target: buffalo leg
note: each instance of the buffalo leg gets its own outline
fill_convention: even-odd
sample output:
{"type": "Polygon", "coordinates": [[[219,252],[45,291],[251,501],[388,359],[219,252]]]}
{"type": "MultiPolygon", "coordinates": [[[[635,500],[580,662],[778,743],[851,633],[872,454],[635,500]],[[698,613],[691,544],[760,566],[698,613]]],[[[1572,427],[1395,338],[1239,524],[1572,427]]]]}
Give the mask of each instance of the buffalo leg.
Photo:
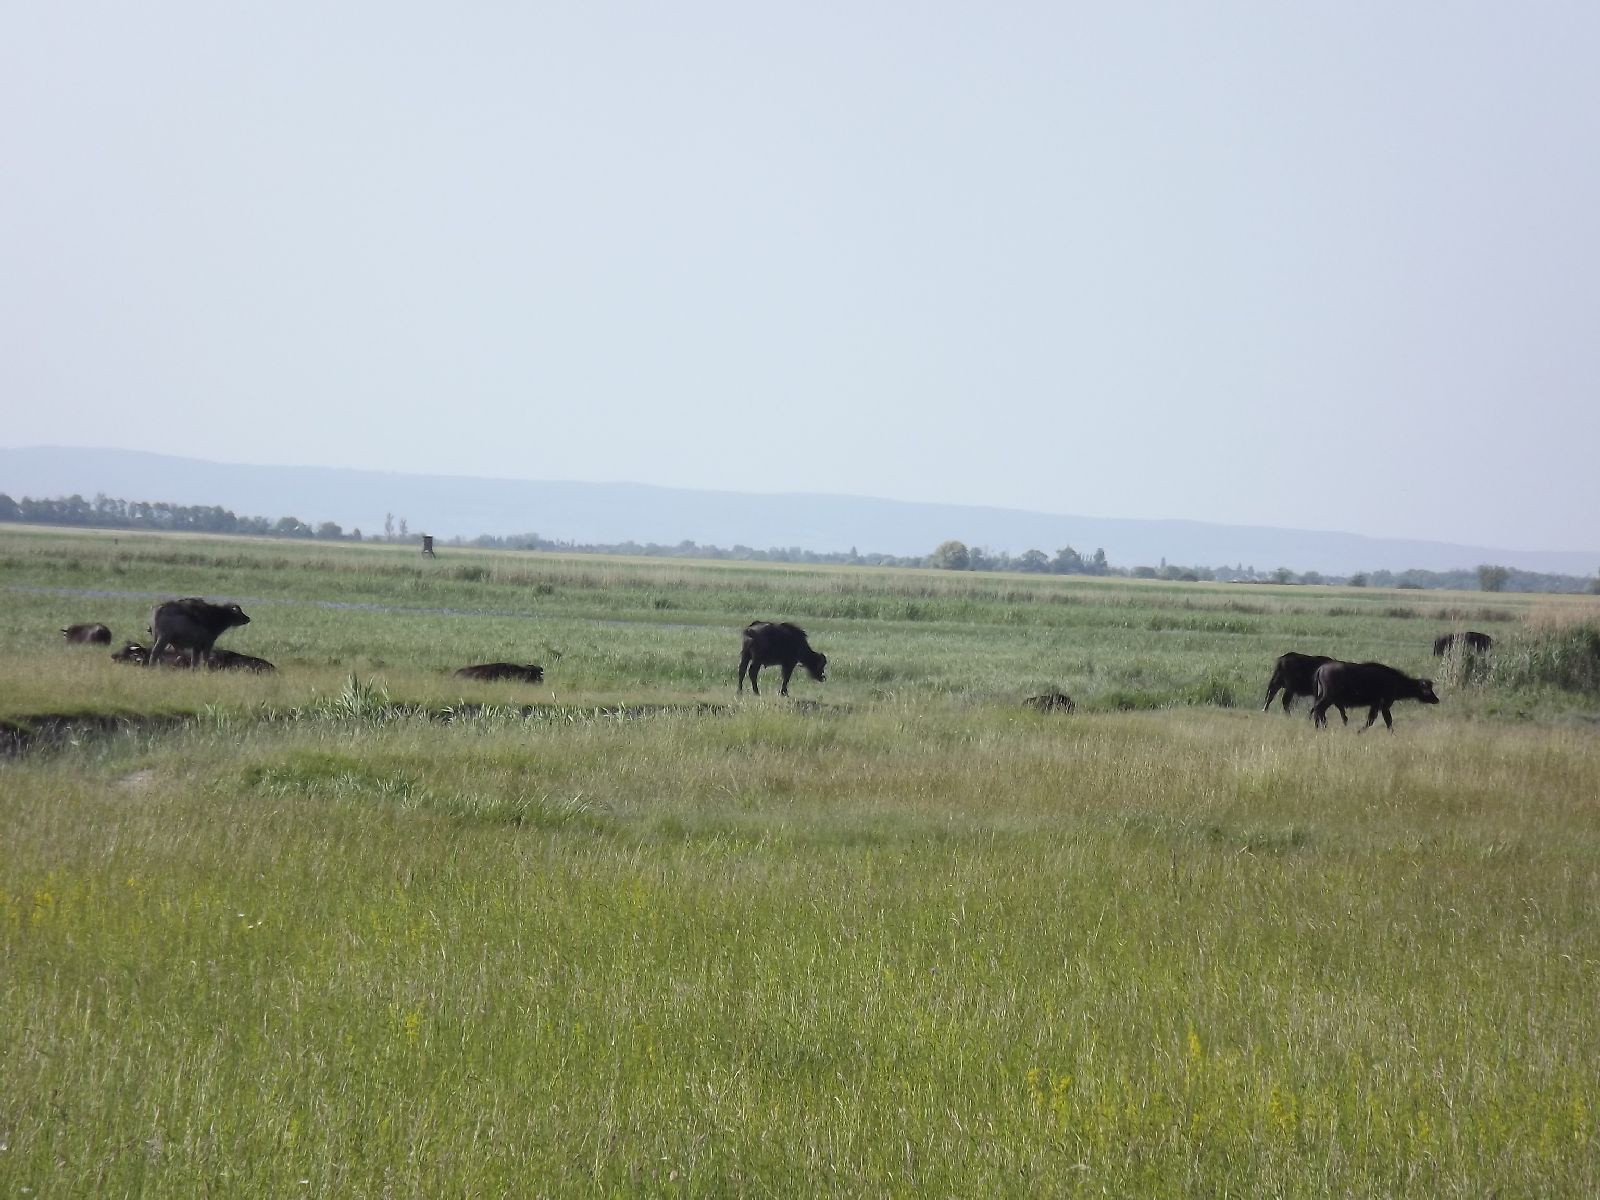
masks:
{"type": "Polygon", "coordinates": [[[788,696],[788,685],[796,664],[792,662],[785,662],[782,666],[782,684],[779,695],[788,696]]]}
{"type": "Polygon", "coordinates": [[[159,639],[155,639],[151,644],[145,666],[155,666],[159,662],[160,656],[167,644],[159,639]]]}
{"type": "MultiPolygon", "coordinates": [[[[739,666],[737,691],[742,693],[747,672],[751,665],[752,657],[748,649],[741,654],[739,666]]],[[[752,687],[756,686],[753,671],[751,677],[752,687]]]]}
{"type": "Polygon", "coordinates": [[[762,665],[758,662],[752,662],[749,672],[749,679],[753,695],[759,696],[758,675],[762,665]]]}
{"type": "Polygon", "coordinates": [[[1386,726],[1389,732],[1393,733],[1393,725],[1391,713],[1389,704],[1386,704],[1382,707],[1381,712],[1386,726]]]}
{"type": "Polygon", "coordinates": [[[1368,717],[1366,722],[1358,732],[1364,732],[1372,727],[1380,711],[1380,706],[1374,706],[1370,708],[1368,717]]]}
{"type": "Polygon", "coordinates": [[[1311,715],[1313,722],[1315,728],[1326,728],[1326,715],[1327,703],[1319,700],[1313,707],[1311,711],[1311,715]]]}
{"type": "MultiPolygon", "coordinates": [[[[1281,689],[1275,679],[1269,685],[1262,712],[1270,711],[1271,706],[1275,697],[1281,689]]],[[[1286,713],[1288,710],[1288,695],[1285,693],[1283,706],[1286,713]]]]}

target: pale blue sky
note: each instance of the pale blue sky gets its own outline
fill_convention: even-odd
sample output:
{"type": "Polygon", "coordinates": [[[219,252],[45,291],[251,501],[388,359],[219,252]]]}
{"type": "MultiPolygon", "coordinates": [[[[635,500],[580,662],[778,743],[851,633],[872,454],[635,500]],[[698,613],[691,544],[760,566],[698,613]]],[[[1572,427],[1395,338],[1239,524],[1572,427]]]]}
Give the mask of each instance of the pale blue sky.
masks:
{"type": "Polygon", "coordinates": [[[0,18],[0,444],[109,445],[239,461],[771,491],[820,491],[1123,517],[1182,517],[1536,548],[1597,548],[1600,507],[1600,7],[1592,4],[420,5],[392,1],[319,5],[11,3],[0,18]]]}

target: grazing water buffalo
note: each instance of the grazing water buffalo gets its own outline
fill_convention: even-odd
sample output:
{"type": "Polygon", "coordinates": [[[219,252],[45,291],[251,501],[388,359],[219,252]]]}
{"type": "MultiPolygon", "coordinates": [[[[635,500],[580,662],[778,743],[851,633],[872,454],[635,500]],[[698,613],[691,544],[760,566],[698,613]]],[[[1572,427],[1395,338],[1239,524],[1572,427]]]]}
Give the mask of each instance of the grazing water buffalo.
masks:
{"type": "Polygon", "coordinates": [[[761,667],[776,665],[782,667],[782,684],[779,695],[788,696],[788,685],[796,665],[803,665],[812,678],[820,682],[825,680],[827,657],[811,648],[804,630],[790,623],[771,623],[757,620],[751,623],[744,629],[737,689],[742,692],[747,671],[753,694],[760,695],[757,679],[761,667]]]}
{"type": "Polygon", "coordinates": [[[1334,661],[1330,656],[1310,655],[1289,651],[1278,658],[1270,678],[1263,711],[1269,711],[1276,695],[1281,691],[1283,695],[1281,707],[1285,713],[1290,712],[1292,703],[1296,696],[1315,697],[1315,673],[1323,664],[1334,661]]]}
{"type": "Polygon", "coordinates": [[[1360,733],[1370,728],[1381,711],[1387,728],[1394,731],[1390,708],[1396,700],[1414,699],[1426,704],[1440,703],[1430,680],[1413,678],[1394,668],[1377,662],[1355,663],[1331,661],[1318,668],[1315,678],[1315,701],[1311,717],[1318,728],[1326,726],[1326,709],[1332,705],[1339,708],[1369,706],[1368,718],[1360,733]]]}
{"type": "Polygon", "coordinates": [[[1468,631],[1460,634],[1452,633],[1440,635],[1433,641],[1433,655],[1440,658],[1450,651],[1458,644],[1464,645],[1468,651],[1487,652],[1493,647],[1493,638],[1489,635],[1480,632],[1468,631]]]}
{"type": "Polygon", "coordinates": [[[542,682],[544,673],[542,666],[535,664],[520,665],[501,662],[463,666],[452,673],[458,678],[482,681],[499,681],[506,680],[533,683],[542,682]]]}
{"type": "Polygon", "coordinates": [[[71,624],[60,631],[67,642],[75,644],[94,644],[109,645],[112,640],[112,632],[106,625],[98,623],[71,624]]]}
{"type": "Polygon", "coordinates": [[[237,603],[226,605],[213,604],[194,596],[161,604],[154,609],[150,627],[153,640],[150,649],[150,663],[156,663],[170,646],[190,651],[191,665],[199,666],[205,654],[211,651],[217,638],[229,628],[248,624],[250,620],[237,603]]]}

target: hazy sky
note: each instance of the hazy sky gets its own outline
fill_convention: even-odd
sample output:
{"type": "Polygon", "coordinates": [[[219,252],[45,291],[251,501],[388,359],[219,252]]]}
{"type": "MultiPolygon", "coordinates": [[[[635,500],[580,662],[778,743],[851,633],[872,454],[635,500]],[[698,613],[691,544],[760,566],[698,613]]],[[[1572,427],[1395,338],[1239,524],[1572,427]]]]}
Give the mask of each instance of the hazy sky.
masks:
{"type": "Polygon", "coordinates": [[[237,461],[774,491],[822,491],[1127,517],[1182,517],[1537,548],[1600,548],[1600,6],[1588,3],[489,4],[382,2],[310,5],[8,3],[0,21],[0,444],[110,445],[237,461]]]}

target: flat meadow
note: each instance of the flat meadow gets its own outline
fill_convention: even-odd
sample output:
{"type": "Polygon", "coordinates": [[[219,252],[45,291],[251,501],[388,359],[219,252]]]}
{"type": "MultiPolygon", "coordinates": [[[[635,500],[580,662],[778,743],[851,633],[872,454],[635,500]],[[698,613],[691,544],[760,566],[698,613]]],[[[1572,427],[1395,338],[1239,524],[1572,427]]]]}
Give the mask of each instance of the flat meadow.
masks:
{"type": "Polygon", "coordinates": [[[348,544],[0,529],[0,1196],[146,1196],[1595,1196],[1600,1184],[1600,604],[1595,598],[1194,583],[651,560],[348,544]],[[1273,659],[1291,649],[1390,664],[1437,680],[1441,705],[1396,704],[1394,734],[1260,710],[1273,659]],[[187,594],[241,603],[253,620],[218,643],[277,663],[269,676],[132,668],[58,636],[68,622],[105,621],[121,641],[142,640],[153,602],[187,594]],[[789,696],[734,694],[740,627],[754,617],[797,621],[831,660],[825,684],[797,672],[789,696]],[[543,664],[542,685],[462,683],[450,669],[491,659],[543,664]],[[1497,639],[1488,659],[1431,656],[1434,635],[1472,628],[1497,639]],[[1056,689],[1074,697],[1076,712],[1036,713],[1022,699],[1056,689]]]}

